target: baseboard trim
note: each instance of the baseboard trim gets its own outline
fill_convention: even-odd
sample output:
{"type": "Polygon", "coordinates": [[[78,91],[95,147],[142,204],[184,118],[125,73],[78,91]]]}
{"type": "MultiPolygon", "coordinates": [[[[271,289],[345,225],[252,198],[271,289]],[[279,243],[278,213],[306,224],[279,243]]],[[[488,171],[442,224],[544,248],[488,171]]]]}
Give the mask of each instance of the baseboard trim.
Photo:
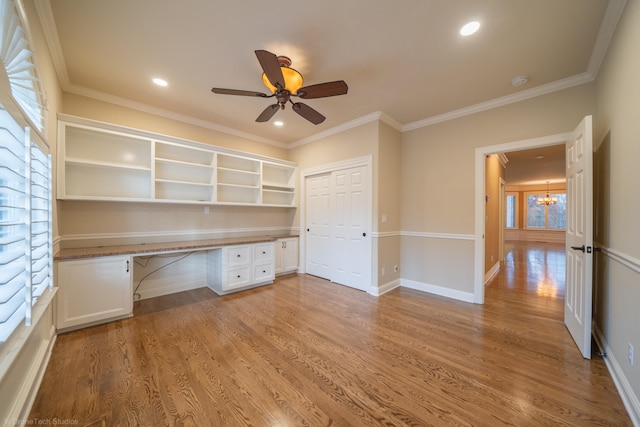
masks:
{"type": "Polygon", "coordinates": [[[601,353],[607,354],[603,359],[606,365],[625,407],[634,426],[640,427],[640,402],[635,394],[620,365],[616,359],[604,336],[595,323],[592,324],[593,337],[601,353]]]}
{"type": "Polygon", "coordinates": [[[376,296],[380,296],[388,292],[401,286],[400,279],[396,279],[396,280],[391,281],[384,284],[380,285],[376,288],[372,288],[372,291],[368,293],[376,296]]]}
{"type": "Polygon", "coordinates": [[[405,279],[401,279],[401,286],[437,295],[461,301],[472,303],[474,302],[474,294],[471,292],[466,292],[443,287],[439,286],[405,279]]]}
{"type": "Polygon", "coordinates": [[[485,285],[489,282],[499,273],[500,269],[500,262],[498,262],[494,264],[494,266],[485,274],[485,278],[484,283],[485,285]]]}

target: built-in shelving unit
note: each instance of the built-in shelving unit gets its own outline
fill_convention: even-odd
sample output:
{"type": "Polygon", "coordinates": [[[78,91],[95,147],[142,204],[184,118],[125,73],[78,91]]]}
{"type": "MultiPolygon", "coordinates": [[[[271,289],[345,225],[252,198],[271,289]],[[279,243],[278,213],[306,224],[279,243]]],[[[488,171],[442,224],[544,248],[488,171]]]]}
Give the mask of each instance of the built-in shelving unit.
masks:
{"type": "Polygon", "coordinates": [[[266,162],[262,162],[262,203],[270,205],[289,205],[294,203],[295,197],[295,169],[293,168],[274,163],[266,162]]]}
{"type": "Polygon", "coordinates": [[[69,198],[86,199],[97,197],[103,199],[118,199],[123,198],[148,200],[152,197],[150,183],[152,171],[151,162],[151,141],[116,133],[97,133],[85,127],[67,127],[64,148],[64,176],[58,181],[64,185],[64,192],[69,198]]]}
{"type": "Polygon", "coordinates": [[[249,158],[223,154],[218,154],[217,159],[217,202],[222,203],[245,204],[256,204],[260,202],[260,187],[261,183],[260,162],[249,158]]]}
{"type": "Polygon", "coordinates": [[[59,122],[59,160],[58,199],[109,200],[217,204],[251,205],[295,207],[296,165],[290,162],[248,154],[196,142],[183,140],[65,115],[59,122]]]}

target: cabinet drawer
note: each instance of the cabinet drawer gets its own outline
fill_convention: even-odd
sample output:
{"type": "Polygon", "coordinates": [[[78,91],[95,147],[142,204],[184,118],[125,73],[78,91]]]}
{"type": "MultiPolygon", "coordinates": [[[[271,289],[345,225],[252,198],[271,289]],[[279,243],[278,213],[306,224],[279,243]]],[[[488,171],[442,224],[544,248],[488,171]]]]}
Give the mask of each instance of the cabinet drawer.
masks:
{"type": "Polygon", "coordinates": [[[248,267],[241,268],[233,269],[227,272],[227,280],[226,285],[223,289],[230,289],[241,286],[248,285],[251,283],[250,268],[248,267]]]}
{"type": "Polygon", "coordinates": [[[266,281],[272,281],[274,278],[274,266],[273,262],[267,263],[253,266],[253,282],[258,283],[266,281]]]}
{"type": "Polygon", "coordinates": [[[254,258],[254,262],[269,261],[273,259],[274,249],[274,243],[268,243],[266,244],[258,244],[253,246],[254,258]]]}
{"type": "Polygon", "coordinates": [[[228,264],[229,266],[235,265],[246,264],[250,262],[250,246],[238,246],[236,247],[231,247],[227,248],[228,264]]]}

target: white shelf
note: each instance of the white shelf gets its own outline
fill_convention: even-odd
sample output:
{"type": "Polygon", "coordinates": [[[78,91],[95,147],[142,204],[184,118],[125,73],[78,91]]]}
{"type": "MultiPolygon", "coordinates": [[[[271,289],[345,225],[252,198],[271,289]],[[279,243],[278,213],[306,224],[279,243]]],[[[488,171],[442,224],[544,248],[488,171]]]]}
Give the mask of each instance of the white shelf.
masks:
{"type": "Polygon", "coordinates": [[[66,165],[79,165],[112,168],[124,169],[135,170],[143,170],[150,171],[151,169],[150,167],[121,163],[109,162],[93,160],[87,160],[67,157],[66,162],[65,160],[66,165]]]}
{"type": "Polygon", "coordinates": [[[292,163],[250,154],[244,154],[231,150],[127,128],[64,115],[68,119],[59,121],[58,198],[78,200],[112,200],[131,201],[222,204],[290,207],[295,207],[296,177],[296,167],[292,163]]]}
{"type": "Polygon", "coordinates": [[[197,202],[212,202],[213,186],[205,184],[196,184],[187,182],[164,180],[155,180],[155,199],[166,201],[170,200],[183,201],[187,200],[197,202]]]}

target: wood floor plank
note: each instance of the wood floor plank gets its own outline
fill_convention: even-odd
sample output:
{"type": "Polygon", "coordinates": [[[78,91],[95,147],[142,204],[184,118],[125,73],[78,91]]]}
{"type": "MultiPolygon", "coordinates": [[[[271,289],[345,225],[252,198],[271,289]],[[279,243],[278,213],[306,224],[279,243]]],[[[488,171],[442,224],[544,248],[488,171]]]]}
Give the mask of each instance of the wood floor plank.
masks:
{"type": "Polygon", "coordinates": [[[632,425],[603,361],[595,353],[593,359],[584,361],[563,324],[564,268],[561,246],[534,244],[512,248],[497,277],[486,286],[486,304],[477,306],[401,287],[379,297],[310,276],[294,275],[279,277],[274,285],[220,297],[206,288],[136,302],[133,318],[59,335],[30,416],[32,420],[76,420],[79,426],[415,426],[541,426],[628,426],[632,425]]]}

